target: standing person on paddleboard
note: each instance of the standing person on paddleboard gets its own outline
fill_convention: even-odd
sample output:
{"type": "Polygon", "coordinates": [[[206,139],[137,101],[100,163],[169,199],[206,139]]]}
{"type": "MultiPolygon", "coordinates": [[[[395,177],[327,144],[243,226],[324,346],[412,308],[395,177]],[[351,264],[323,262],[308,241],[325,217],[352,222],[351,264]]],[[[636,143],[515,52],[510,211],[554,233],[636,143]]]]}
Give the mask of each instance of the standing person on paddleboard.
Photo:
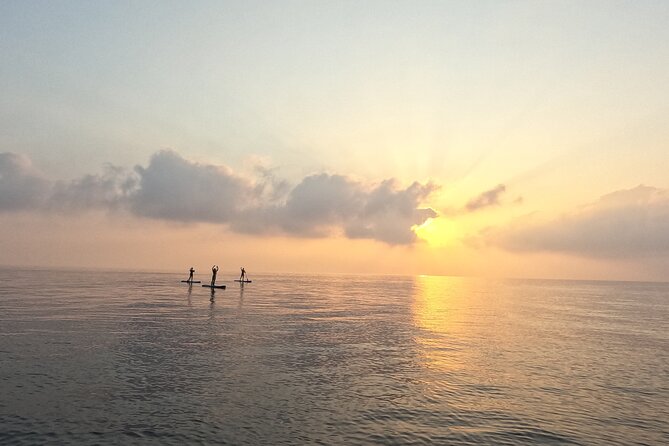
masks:
{"type": "Polygon", "coordinates": [[[193,276],[195,271],[193,267],[191,267],[189,271],[189,277],[187,281],[189,282],[193,282],[194,278],[193,276]]]}
{"type": "Polygon", "coordinates": [[[245,267],[240,267],[241,272],[239,281],[242,282],[246,280],[246,272],[244,268],[245,267]]]}
{"type": "Polygon", "coordinates": [[[214,287],[217,273],[219,269],[220,268],[216,265],[215,264],[212,268],[212,273],[211,286],[214,287]]]}

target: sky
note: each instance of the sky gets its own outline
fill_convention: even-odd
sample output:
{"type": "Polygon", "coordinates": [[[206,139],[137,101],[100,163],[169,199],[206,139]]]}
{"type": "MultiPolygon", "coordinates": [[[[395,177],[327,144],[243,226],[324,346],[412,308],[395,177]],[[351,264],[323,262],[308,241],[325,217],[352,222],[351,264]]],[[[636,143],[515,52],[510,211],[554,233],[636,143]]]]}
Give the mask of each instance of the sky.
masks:
{"type": "Polygon", "coordinates": [[[193,266],[203,275],[214,263],[232,274],[242,265],[250,272],[357,273],[669,281],[669,127],[664,123],[669,111],[669,4],[661,1],[238,1],[9,1],[0,2],[0,266],[86,267],[181,271],[193,266]]]}

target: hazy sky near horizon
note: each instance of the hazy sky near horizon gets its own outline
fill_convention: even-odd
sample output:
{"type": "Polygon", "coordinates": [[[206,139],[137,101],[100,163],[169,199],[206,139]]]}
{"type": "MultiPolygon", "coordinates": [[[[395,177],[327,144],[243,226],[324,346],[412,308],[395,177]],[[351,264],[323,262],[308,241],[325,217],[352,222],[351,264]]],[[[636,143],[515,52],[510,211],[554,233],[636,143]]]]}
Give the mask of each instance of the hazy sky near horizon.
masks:
{"type": "Polygon", "coordinates": [[[203,271],[215,262],[232,271],[243,263],[249,270],[347,272],[669,280],[669,129],[664,122],[669,110],[669,6],[666,2],[490,1],[473,2],[425,1],[141,2],[9,1],[0,3],[0,223],[0,264],[185,269],[193,264],[203,271]]]}

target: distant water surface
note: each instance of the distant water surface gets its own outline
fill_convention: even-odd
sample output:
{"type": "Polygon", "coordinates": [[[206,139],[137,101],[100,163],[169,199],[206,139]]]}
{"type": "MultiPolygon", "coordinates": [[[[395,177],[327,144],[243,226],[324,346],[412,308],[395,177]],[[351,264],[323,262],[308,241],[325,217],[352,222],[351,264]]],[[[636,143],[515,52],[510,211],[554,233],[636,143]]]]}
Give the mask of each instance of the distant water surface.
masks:
{"type": "Polygon", "coordinates": [[[211,294],[206,288],[179,283],[186,274],[95,272],[0,269],[0,444],[50,444],[402,444],[582,444],[669,444],[669,284],[608,282],[489,280],[446,277],[398,277],[311,275],[252,275],[253,283],[241,286],[219,272],[228,288],[211,294]]]}

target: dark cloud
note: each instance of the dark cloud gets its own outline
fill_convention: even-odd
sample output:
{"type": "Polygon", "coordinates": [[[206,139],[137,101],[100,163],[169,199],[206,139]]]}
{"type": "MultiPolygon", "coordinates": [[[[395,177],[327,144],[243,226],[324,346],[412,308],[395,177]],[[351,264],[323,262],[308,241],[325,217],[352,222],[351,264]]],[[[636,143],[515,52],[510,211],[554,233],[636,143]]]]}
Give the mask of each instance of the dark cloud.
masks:
{"type": "Polygon", "coordinates": [[[482,193],[478,196],[472,199],[467,203],[465,207],[467,211],[471,212],[479,210],[488,207],[498,205],[500,204],[500,198],[502,194],[506,191],[505,185],[501,184],[490,190],[486,191],[482,193]]]}
{"type": "Polygon", "coordinates": [[[561,252],[592,257],[617,257],[624,258],[663,255],[669,255],[669,191],[645,186],[639,186],[635,188],[617,191],[602,197],[598,201],[575,212],[547,222],[538,222],[531,217],[518,221],[511,226],[488,234],[488,240],[511,250],[522,251],[546,251],[561,252]]]}
{"type": "Polygon", "coordinates": [[[0,153],[0,211],[14,211],[34,208],[40,206],[44,201],[49,192],[50,184],[32,165],[30,159],[23,155],[8,152],[6,153],[0,153]]]}
{"type": "Polygon", "coordinates": [[[404,189],[393,179],[376,184],[366,184],[341,175],[322,174],[307,176],[294,187],[279,179],[269,169],[257,168],[257,178],[250,179],[236,174],[227,168],[190,162],[173,151],[165,150],[153,155],[146,167],[138,166],[132,171],[108,165],[102,174],[85,176],[75,181],[50,183],[31,170],[28,158],[6,153],[0,159],[0,209],[16,209],[28,207],[65,211],[95,209],[124,210],[141,217],[183,222],[203,222],[228,224],[234,231],[259,235],[284,234],[301,237],[320,237],[342,234],[350,238],[369,238],[395,244],[409,244],[417,238],[411,228],[438,214],[431,209],[419,206],[435,189],[436,185],[415,183],[404,189]]]}

